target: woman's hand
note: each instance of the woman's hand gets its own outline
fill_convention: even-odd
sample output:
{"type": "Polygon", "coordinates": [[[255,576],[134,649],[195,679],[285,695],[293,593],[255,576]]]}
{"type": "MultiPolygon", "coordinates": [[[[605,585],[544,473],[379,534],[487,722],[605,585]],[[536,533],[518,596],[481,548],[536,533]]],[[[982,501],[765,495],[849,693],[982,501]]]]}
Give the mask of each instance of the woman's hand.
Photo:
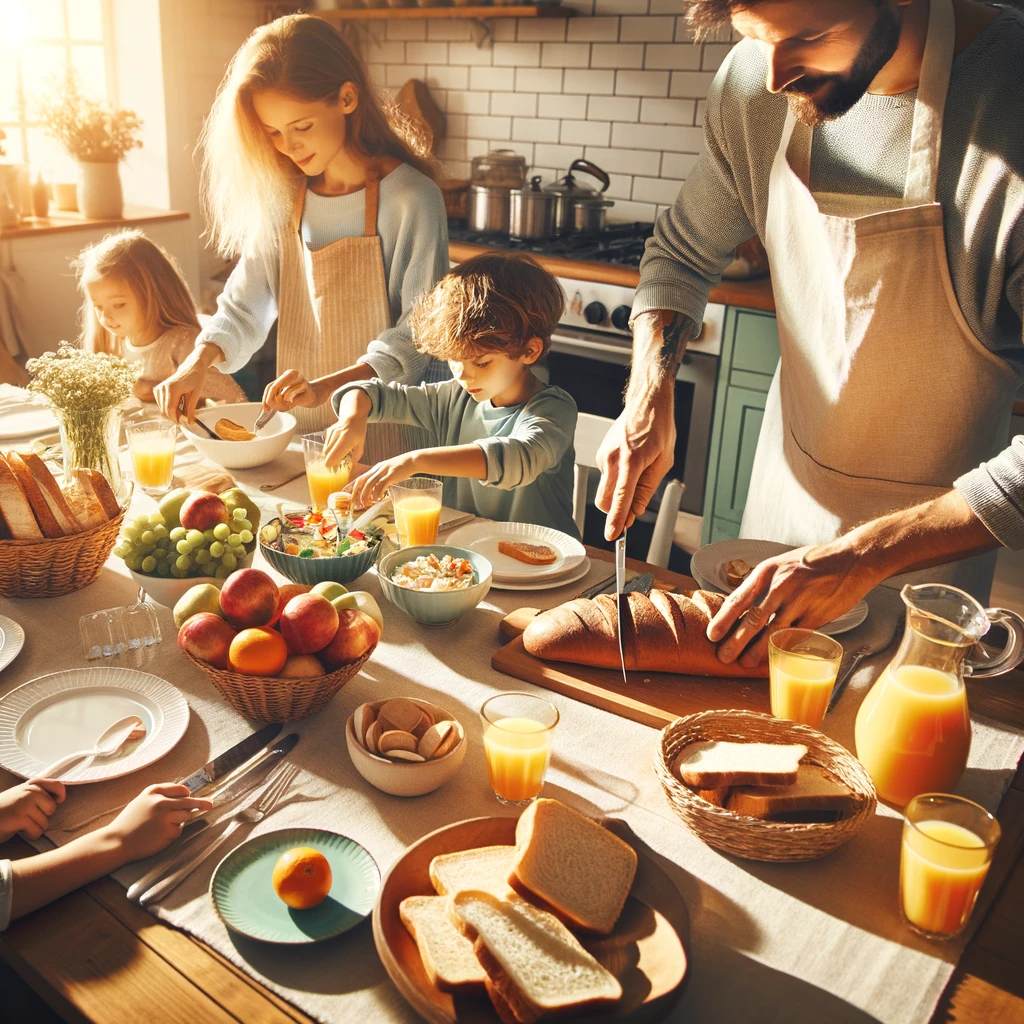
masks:
{"type": "Polygon", "coordinates": [[[181,828],[188,820],[192,812],[210,810],[213,805],[211,800],[193,797],[186,786],[178,784],[158,784],[149,786],[133,799],[103,831],[117,843],[126,862],[142,859],[161,851],[181,835],[181,828]]]}
{"type": "Polygon", "coordinates": [[[154,388],[153,396],[161,411],[167,418],[177,423],[184,417],[185,422],[193,422],[207,370],[225,359],[219,347],[207,342],[195,347],[172,374],[154,388]]]}
{"type": "Polygon", "coordinates": [[[276,411],[287,411],[297,406],[308,408],[319,406],[323,401],[314,383],[310,382],[295,370],[291,368],[266,386],[263,398],[263,407],[276,411]]]}
{"type": "Polygon", "coordinates": [[[28,839],[38,839],[48,827],[50,817],[55,813],[57,805],[64,801],[66,792],[62,782],[49,779],[32,779],[0,792],[0,842],[5,841],[18,832],[22,832],[28,839]]]}
{"type": "Polygon", "coordinates": [[[410,452],[378,463],[349,485],[352,495],[352,507],[357,509],[368,507],[384,498],[390,485],[399,483],[410,478],[418,471],[416,467],[416,452],[410,452]]]}

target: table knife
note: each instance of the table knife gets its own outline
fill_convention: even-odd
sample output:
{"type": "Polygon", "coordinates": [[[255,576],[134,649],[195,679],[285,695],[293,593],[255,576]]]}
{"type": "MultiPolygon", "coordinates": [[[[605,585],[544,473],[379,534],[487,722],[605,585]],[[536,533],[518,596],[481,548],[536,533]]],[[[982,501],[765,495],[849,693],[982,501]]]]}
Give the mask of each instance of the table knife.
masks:
{"type": "Polygon", "coordinates": [[[617,617],[617,635],[621,669],[624,683],[628,686],[628,678],[626,672],[623,633],[623,624],[628,611],[628,597],[625,590],[626,578],[626,531],[625,528],[616,542],[615,555],[617,617]]]}
{"type": "Polygon", "coordinates": [[[187,786],[193,795],[202,795],[202,791],[215,784],[220,785],[229,780],[229,776],[243,765],[278,736],[282,728],[281,723],[271,723],[248,736],[185,778],[180,780],[180,784],[187,786]]]}

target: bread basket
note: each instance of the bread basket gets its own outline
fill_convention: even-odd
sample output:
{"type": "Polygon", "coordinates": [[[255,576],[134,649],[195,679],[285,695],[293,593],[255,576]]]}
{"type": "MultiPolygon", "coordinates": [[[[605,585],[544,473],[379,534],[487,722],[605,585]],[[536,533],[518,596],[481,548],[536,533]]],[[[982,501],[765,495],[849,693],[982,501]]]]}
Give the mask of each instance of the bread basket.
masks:
{"type": "Polygon", "coordinates": [[[678,719],[663,729],[655,756],[655,767],[671,805],[689,828],[711,847],[742,858],[761,861],[791,862],[815,859],[830,854],[858,833],[875,812],[876,801],[875,789],[864,767],[845,748],[812,728],[767,715],[741,710],[706,711],[678,719]],[[801,763],[818,765],[853,792],[856,804],[852,813],[835,823],[787,823],[767,821],[717,807],[701,798],[672,772],[672,767],[681,750],[694,742],[713,740],[740,742],[801,743],[809,749],[801,763]]]}
{"type": "Polygon", "coordinates": [[[220,669],[186,652],[191,661],[201,670],[234,708],[247,718],[264,722],[289,722],[309,717],[321,711],[340,689],[361,670],[375,650],[376,644],[363,655],[322,676],[295,678],[284,678],[247,675],[220,669]]]}

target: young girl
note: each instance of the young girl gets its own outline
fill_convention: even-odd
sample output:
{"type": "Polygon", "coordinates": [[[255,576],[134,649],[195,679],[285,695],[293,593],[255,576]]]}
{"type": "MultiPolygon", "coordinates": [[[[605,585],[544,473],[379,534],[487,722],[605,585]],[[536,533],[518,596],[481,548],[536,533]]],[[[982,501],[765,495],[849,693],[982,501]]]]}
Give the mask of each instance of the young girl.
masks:
{"type": "MultiPolygon", "coordinates": [[[[140,375],[135,385],[135,395],[142,401],[154,401],[154,388],[177,369],[193,351],[200,328],[194,301],[173,257],[138,230],[127,230],[106,236],[101,242],[84,250],[72,265],[84,298],[80,316],[84,346],[88,351],[112,353],[140,366],[140,375]]],[[[246,395],[234,380],[211,368],[198,390],[201,398],[232,402],[246,402],[246,395]]]]}
{"type": "MultiPolygon", "coordinates": [[[[276,318],[278,373],[294,370],[287,385],[268,388],[278,408],[293,408],[302,434],[323,429],[335,420],[327,399],[340,384],[373,377],[416,384],[433,372],[438,380],[448,374],[415,348],[406,320],[410,305],[448,269],[447,228],[443,199],[426,160],[415,151],[397,120],[380,107],[361,64],[332,25],[311,15],[286,16],[256,30],[233,58],[204,129],[202,197],[212,239],[222,255],[240,258],[220,298],[218,311],[201,334],[195,352],[156,393],[160,406],[172,418],[183,396],[189,418],[203,371],[217,363],[229,373],[240,369],[263,344],[276,318]]],[[[407,430],[380,428],[369,447],[378,456],[408,449],[411,440],[407,430]]]]}

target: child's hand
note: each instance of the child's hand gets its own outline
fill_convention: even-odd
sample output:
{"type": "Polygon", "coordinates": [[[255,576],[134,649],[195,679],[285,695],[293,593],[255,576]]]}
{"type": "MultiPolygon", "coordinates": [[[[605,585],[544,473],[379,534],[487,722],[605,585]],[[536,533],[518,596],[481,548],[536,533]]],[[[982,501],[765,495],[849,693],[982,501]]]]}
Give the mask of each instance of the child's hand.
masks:
{"type": "Polygon", "coordinates": [[[149,786],[130,802],[104,830],[110,836],[118,842],[127,862],[145,858],[162,850],[181,834],[181,826],[186,823],[194,810],[208,811],[213,805],[211,800],[193,797],[186,786],[178,784],[160,784],[149,786]]]}
{"type": "Polygon", "coordinates": [[[288,370],[266,386],[263,398],[263,404],[265,408],[277,411],[287,411],[296,406],[312,408],[322,404],[322,399],[313,385],[295,370],[288,370]]]}
{"type": "Polygon", "coordinates": [[[343,394],[338,411],[338,421],[325,430],[324,451],[325,464],[329,468],[337,467],[350,453],[352,465],[356,465],[362,456],[365,442],[367,422],[371,406],[370,400],[363,391],[354,390],[343,394]]]}
{"type": "Polygon", "coordinates": [[[15,832],[23,832],[28,839],[38,839],[48,827],[48,820],[54,813],[58,804],[65,800],[65,787],[60,781],[45,779],[33,779],[0,792],[0,842],[7,841],[15,832]]]}
{"type": "Polygon", "coordinates": [[[399,483],[408,479],[416,473],[415,462],[416,452],[410,452],[378,463],[359,477],[350,485],[352,494],[352,508],[365,508],[384,498],[390,485],[399,483]]]}

